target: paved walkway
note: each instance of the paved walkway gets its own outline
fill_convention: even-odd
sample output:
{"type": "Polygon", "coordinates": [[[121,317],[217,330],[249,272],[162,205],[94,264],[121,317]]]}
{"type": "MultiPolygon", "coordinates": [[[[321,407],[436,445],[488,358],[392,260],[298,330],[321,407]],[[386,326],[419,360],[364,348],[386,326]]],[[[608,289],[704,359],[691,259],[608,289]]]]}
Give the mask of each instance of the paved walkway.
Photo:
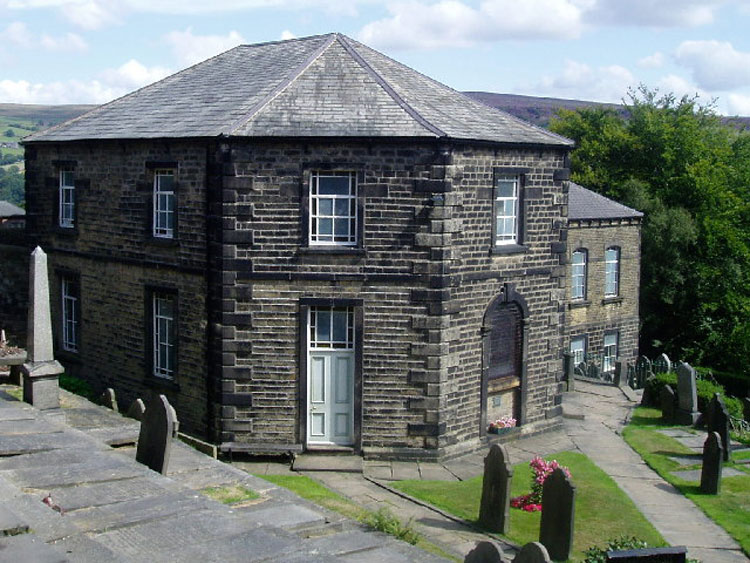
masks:
{"type": "Polygon", "coordinates": [[[11,398],[0,389],[0,561],[43,562],[222,561],[271,561],[300,562],[356,561],[438,562],[442,559],[307,502],[286,490],[204,455],[179,442],[174,442],[168,476],[161,476],[134,461],[134,447],[111,448],[107,442],[128,443],[136,438],[139,426],[117,414],[63,392],[64,408],[55,414],[44,413],[11,398]],[[260,499],[234,505],[223,505],[198,492],[203,489],[237,484],[260,493],[260,499]],[[49,494],[65,515],[41,502],[49,494]]]}

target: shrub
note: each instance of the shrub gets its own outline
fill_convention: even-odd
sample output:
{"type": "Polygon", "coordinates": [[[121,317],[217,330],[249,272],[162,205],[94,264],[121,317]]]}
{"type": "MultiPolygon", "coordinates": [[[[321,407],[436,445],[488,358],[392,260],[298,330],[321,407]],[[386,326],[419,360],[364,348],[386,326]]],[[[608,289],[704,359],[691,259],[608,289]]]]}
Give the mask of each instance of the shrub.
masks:
{"type": "MultiPolygon", "coordinates": [[[[703,413],[707,412],[708,405],[715,393],[719,393],[723,398],[728,411],[731,416],[738,418],[743,418],[743,409],[741,401],[736,398],[727,396],[724,387],[711,381],[701,379],[697,379],[696,384],[698,403],[698,409],[703,413]]],[[[655,375],[651,389],[654,397],[658,397],[662,388],[668,384],[677,392],[677,375],[673,372],[655,375]]]]}
{"type": "Polygon", "coordinates": [[[618,538],[608,540],[606,547],[602,548],[595,546],[590,547],[584,552],[586,556],[583,563],[605,563],[607,560],[606,551],[623,550],[640,549],[648,547],[648,543],[635,537],[622,536],[618,538]]]}
{"type": "Polygon", "coordinates": [[[73,376],[66,374],[61,374],[59,377],[59,383],[60,387],[70,392],[83,397],[91,401],[95,401],[95,396],[92,387],[88,382],[73,376]]]}

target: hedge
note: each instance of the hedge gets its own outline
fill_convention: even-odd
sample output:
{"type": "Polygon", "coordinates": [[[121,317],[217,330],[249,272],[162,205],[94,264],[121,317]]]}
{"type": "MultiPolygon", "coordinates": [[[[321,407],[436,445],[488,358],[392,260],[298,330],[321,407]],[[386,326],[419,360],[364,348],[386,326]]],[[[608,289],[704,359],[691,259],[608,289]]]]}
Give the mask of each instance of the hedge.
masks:
{"type": "MultiPolygon", "coordinates": [[[[736,418],[742,419],[744,415],[742,403],[739,399],[726,395],[724,387],[707,380],[697,379],[696,384],[699,411],[705,414],[707,412],[708,406],[715,393],[719,393],[723,398],[725,404],[730,415],[736,418]]],[[[650,392],[652,397],[659,397],[662,388],[668,384],[677,392],[677,377],[676,373],[670,372],[656,375],[652,381],[650,392]]]]}

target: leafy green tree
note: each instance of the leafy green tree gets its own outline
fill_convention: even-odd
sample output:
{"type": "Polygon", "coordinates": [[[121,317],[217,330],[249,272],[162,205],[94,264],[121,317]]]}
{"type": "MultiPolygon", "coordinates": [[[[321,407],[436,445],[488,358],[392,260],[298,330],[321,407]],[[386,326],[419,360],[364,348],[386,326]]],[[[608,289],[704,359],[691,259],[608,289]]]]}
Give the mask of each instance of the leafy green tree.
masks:
{"type": "Polygon", "coordinates": [[[0,168],[0,200],[8,201],[18,206],[25,207],[24,176],[19,170],[18,166],[11,166],[7,169],[0,168]]]}
{"type": "Polygon", "coordinates": [[[665,95],[643,87],[630,92],[625,115],[609,110],[589,109],[561,112],[550,128],[577,141],[577,146],[572,155],[573,179],[591,189],[645,212],[642,235],[641,310],[641,350],[648,353],[658,349],[677,356],[717,367],[745,370],[748,347],[746,336],[750,335],[750,196],[750,137],[722,124],[711,105],[700,105],[696,98],[665,95]]]}

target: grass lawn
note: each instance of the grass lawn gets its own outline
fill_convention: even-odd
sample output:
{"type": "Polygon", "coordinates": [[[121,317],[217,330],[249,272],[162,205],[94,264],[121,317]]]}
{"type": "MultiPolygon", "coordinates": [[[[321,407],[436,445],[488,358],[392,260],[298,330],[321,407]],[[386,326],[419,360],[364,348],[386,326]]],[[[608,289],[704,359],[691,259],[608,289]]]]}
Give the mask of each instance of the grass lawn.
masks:
{"type": "Polygon", "coordinates": [[[699,469],[700,465],[681,467],[668,456],[692,452],[673,438],[661,434],[657,431],[665,426],[661,419],[661,413],[658,409],[639,407],[636,411],[631,423],[625,428],[623,436],[633,449],[639,453],[647,464],[701,508],[708,516],[727,531],[741,546],[746,555],[750,555],[750,469],[748,465],[734,464],[734,460],[747,459],[750,455],[747,451],[732,455],[733,462],[725,463],[724,468],[731,467],[743,471],[746,475],[722,478],[720,495],[705,495],[700,492],[699,481],[687,481],[673,475],[672,471],[683,469],[699,469]]]}
{"type": "MultiPolygon", "coordinates": [[[[583,551],[595,545],[604,546],[607,540],[625,535],[634,536],[647,542],[651,546],[666,545],[660,534],[643,516],[628,497],[619,488],[614,481],[584,455],[571,452],[562,452],[546,459],[555,459],[570,469],[573,482],[576,486],[575,531],[573,551],[573,560],[584,559],[583,551]]],[[[482,478],[478,477],[462,482],[427,481],[403,481],[396,483],[395,487],[412,496],[423,500],[463,519],[476,523],[481,498],[482,478]]],[[[506,538],[519,544],[538,540],[541,512],[531,513],[511,508],[510,532],[506,538]]],[[[516,496],[530,492],[531,470],[528,463],[514,465],[514,476],[512,484],[512,495],[516,496]]]]}
{"type": "MultiPolygon", "coordinates": [[[[288,489],[305,499],[350,518],[365,523],[383,531],[395,535],[392,530],[400,532],[409,526],[404,526],[396,522],[395,519],[384,513],[376,513],[365,510],[350,500],[330,490],[308,477],[299,475],[256,475],[256,476],[288,489]]],[[[438,546],[419,536],[415,545],[424,550],[447,559],[458,561],[458,559],[447,553],[438,546]]]]}

